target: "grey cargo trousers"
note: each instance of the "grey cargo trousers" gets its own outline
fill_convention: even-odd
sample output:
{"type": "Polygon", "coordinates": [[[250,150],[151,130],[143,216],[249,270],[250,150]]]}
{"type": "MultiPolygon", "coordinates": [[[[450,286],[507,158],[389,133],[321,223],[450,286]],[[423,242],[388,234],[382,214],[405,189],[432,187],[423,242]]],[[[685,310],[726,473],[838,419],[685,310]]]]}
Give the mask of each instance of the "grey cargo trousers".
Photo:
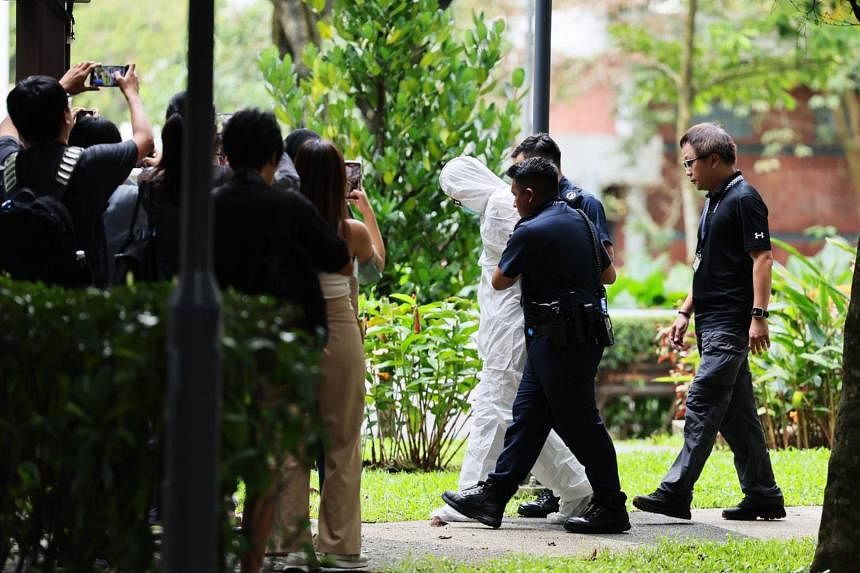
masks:
{"type": "Polygon", "coordinates": [[[722,434],[734,454],[734,463],[743,493],[751,499],[765,501],[782,497],[782,493],[776,484],[754,396],[748,360],[748,339],[745,332],[713,330],[697,333],[701,363],[687,394],[683,447],[659,487],[665,493],[688,502],[692,499],[693,488],[712,450],[718,430],[722,434]]]}

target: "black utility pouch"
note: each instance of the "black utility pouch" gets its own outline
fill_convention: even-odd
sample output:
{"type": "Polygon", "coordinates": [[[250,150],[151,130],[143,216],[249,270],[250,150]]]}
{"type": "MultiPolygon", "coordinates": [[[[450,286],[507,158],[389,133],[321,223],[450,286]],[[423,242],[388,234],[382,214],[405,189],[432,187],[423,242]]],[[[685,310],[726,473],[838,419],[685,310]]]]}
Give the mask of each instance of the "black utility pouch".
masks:
{"type": "Polygon", "coordinates": [[[584,315],[586,319],[588,333],[589,337],[596,345],[605,347],[614,345],[614,331],[608,313],[602,309],[602,305],[596,305],[588,303],[582,305],[584,315]]]}
{"type": "Polygon", "coordinates": [[[568,327],[567,322],[563,316],[559,313],[555,313],[552,317],[549,322],[546,323],[544,327],[552,345],[556,350],[565,349],[568,345],[568,327]]]}

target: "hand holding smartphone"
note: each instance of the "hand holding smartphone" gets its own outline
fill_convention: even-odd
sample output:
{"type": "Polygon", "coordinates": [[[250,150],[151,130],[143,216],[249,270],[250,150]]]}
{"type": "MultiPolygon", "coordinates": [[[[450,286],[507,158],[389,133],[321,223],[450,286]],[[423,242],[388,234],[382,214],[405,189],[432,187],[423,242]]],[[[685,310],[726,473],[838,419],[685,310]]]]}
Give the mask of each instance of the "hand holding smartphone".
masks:
{"type": "Polygon", "coordinates": [[[362,170],[362,165],[360,161],[354,160],[345,160],[347,187],[347,195],[353,191],[361,188],[362,170]]]}
{"type": "Polygon", "coordinates": [[[90,87],[117,87],[118,85],[114,76],[117,71],[122,77],[127,73],[129,66],[125,65],[97,65],[90,73],[90,87]]]}

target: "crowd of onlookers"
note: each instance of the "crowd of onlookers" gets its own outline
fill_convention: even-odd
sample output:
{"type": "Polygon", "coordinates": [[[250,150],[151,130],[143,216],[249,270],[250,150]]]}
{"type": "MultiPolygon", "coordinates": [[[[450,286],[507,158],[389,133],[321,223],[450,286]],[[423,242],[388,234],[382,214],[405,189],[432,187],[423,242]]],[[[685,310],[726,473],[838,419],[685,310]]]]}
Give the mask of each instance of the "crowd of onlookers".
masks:
{"type": "MultiPolygon", "coordinates": [[[[213,267],[220,287],[274,295],[305,310],[299,325],[323,343],[317,399],[328,439],[319,466],[324,475],[316,550],[336,567],[353,568],[368,564],[361,552],[360,484],[361,465],[360,434],[364,404],[364,351],[356,310],[358,278],[376,277],[385,265],[385,249],[375,216],[362,188],[349,186],[343,156],[335,145],[302,128],[284,138],[273,113],[245,108],[231,115],[217,137],[221,149],[213,155],[213,267]],[[361,220],[352,217],[351,207],[360,212],[361,220]]],[[[73,66],[61,79],[34,75],[19,82],[7,96],[9,115],[0,125],[0,237],[14,233],[16,247],[0,257],[0,270],[18,278],[71,286],[109,287],[129,281],[170,280],[178,274],[186,98],[179,92],[169,101],[161,134],[161,152],[155,154],[154,137],[139,94],[139,81],[134,64],[114,78],[128,105],[133,138],[123,142],[116,124],[96,112],[73,108],[70,97],[93,88],[85,82],[97,64],[87,61],[73,66]]],[[[245,502],[244,521],[254,535],[253,548],[242,564],[245,571],[259,571],[265,552],[284,556],[289,564],[305,565],[309,533],[298,526],[308,521],[309,463],[288,458],[271,493],[245,502]]]]}

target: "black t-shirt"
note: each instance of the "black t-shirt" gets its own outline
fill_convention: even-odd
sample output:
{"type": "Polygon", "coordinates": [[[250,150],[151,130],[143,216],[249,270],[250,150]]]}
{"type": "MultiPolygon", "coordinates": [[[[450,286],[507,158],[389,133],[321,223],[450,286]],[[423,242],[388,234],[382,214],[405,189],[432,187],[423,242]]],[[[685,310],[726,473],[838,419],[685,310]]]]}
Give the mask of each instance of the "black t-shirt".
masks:
{"type": "MultiPolygon", "coordinates": [[[[585,219],[562,201],[551,201],[538,213],[530,217],[521,219],[517,224],[500,259],[499,267],[504,275],[510,278],[522,275],[522,303],[544,303],[569,300],[572,292],[578,302],[596,304],[598,300],[596,290],[601,281],[595,268],[594,250],[591,232],[585,219]]],[[[609,267],[611,262],[605,248],[600,244],[599,250],[601,271],[609,267]]]]}
{"type": "Polygon", "coordinates": [[[592,194],[585,191],[573,183],[565,177],[562,177],[559,182],[559,196],[573,208],[583,210],[596,228],[600,240],[604,245],[609,244],[613,244],[608,228],[604,207],[597,197],[592,194]]]}
{"type": "Polygon", "coordinates": [[[693,299],[697,331],[720,329],[742,330],[749,327],[754,296],[751,252],[771,250],[771,246],[768,225],[768,210],[759,193],[737,171],[721,187],[716,193],[709,193],[699,224],[697,252],[702,256],[693,279],[693,299]]]}
{"type": "MultiPolygon", "coordinates": [[[[107,286],[108,269],[104,227],[102,218],[110,196],[117,187],[124,183],[137,162],[138,150],[134,141],[129,140],[118,144],[105,144],[95,145],[84,150],[74,170],[62,201],[69,211],[74,225],[78,248],[85,252],[97,286],[107,286]]],[[[31,187],[38,191],[31,180],[47,169],[55,169],[59,158],[66,146],[58,143],[43,143],[23,149],[14,137],[0,137],[0,165],[4,164],[10,153],[19,152],[16,163],[19,186],[31,187]]]]}
{"type": "Polygon", "coordinates": [[[300,305],[305,312],[304,328],[311,332],[316,326],[326,327],[325,306],[317,275],[319,271],[336,272],[349,262],[347,245],[320,216],[313,205],[299,193],[271,188],[257,173],[238,173],[227,183],[214,191],[214,269],[221,288],[232,287],[247,293],[266,293],[300,305]],[[276,261],[277,278],[272,276],[272,259],[276,261]]]}

